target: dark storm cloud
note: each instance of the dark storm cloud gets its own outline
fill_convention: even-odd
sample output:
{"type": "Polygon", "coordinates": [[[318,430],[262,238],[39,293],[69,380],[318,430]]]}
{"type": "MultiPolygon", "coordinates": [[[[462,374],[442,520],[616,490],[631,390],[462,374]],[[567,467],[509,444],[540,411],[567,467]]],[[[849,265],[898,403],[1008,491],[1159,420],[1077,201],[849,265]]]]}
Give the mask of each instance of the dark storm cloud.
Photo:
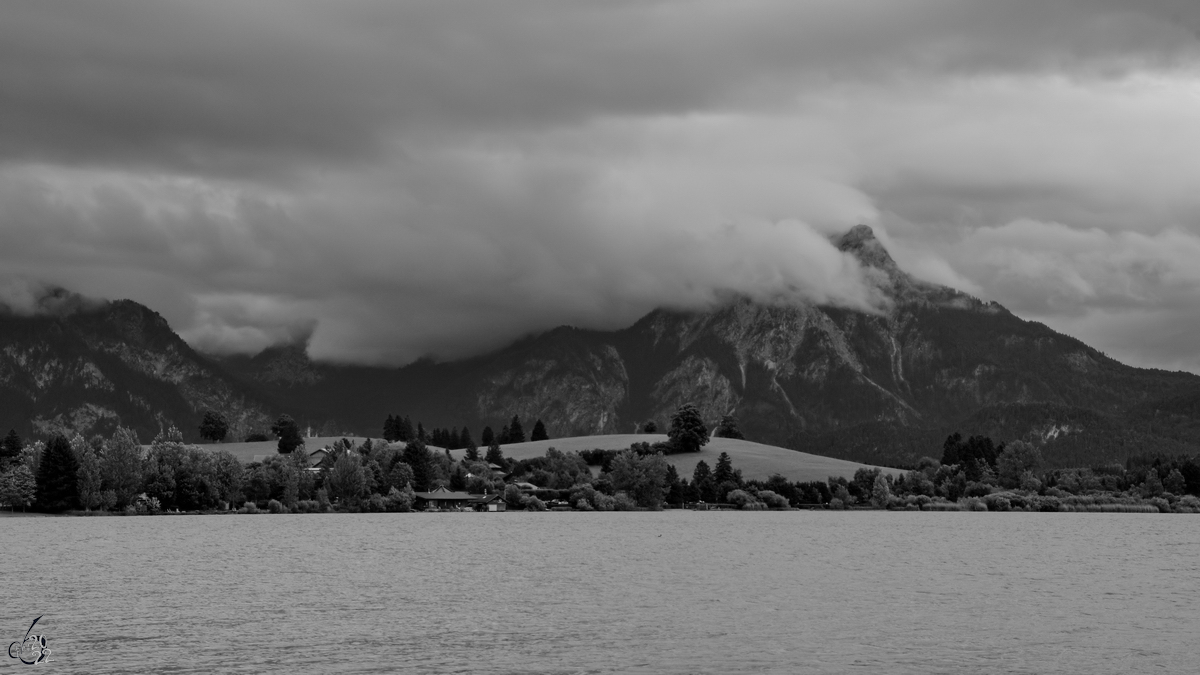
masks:
{"type": "MultiPolygon", "coordinates": [[[[879,306],[857,265],[828,245],[827,235],[863,221],[874,225],[904,264],[920,274],[1003,302],[1096,342],[1121,334],[1121,322],[1198,310],[1200,282],[1187,272],[1200,211],[1189,177],[1196,175],[1200,10],[1192,2],[617,2],[439,2],[6,3],[0,17],[0,266],[95,295],[135,297],[158,309],[195,344],[213,350],[246,350],[310,336],[314,356],[397,363],[421,355],[459,356],[564,322],[613,328],[660,304],[700,306],[732,290],[770,299],[781,295],[864,308],[879,306]]],[[[1194,347],[1180,338],[1141,355],[1128,339],[1110,346],[1121,356],[1200,369],[1194,347]]]]}

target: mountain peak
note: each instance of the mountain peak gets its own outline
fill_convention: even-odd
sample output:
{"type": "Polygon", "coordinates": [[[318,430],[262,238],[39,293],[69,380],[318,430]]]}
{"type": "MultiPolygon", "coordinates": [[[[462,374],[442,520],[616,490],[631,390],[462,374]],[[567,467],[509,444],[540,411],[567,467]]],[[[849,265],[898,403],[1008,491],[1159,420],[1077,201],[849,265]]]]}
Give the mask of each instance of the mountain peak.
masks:
{"type": "Polygon", "coordinates": [[[871,227],[860,223],[836,240],[836,245],[839,250],[850,253],[866,266],[873,267],[891,273],[900,273],[899,268],[884,246],[876,237],[871,227]]]}
{"type": "Polygon", "coordinates": [[[870,240],[876,240],[873,230],[870,226],[863,224],[857,224],[839,238],[838,247],[844,251],[849,247],[870,240]]]}

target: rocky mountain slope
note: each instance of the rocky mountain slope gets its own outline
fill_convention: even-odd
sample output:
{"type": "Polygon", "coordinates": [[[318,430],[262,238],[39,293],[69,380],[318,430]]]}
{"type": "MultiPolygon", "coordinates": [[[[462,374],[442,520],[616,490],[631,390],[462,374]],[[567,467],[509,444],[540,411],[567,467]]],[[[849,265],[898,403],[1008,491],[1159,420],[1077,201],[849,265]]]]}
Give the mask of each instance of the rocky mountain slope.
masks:
{"type": "Polygon", "coordinates": [[[608,333],[561,327],[484,357],[446,364],[420,363],[394,370],[308,364],[300,349],[278,349],[227,364],[246,379],[273,384],[288,406],[321,411],[356,429],[372,432],[389,413],[403,413],[437,426],[469,424],[476,434],[484,423],[497,428],[513,415],[545,421],[555,436],[625,433],[653,418],[661,427],[681,402],[694,401],[710,421],[734,412],[750,439],[867,463],[907,463],[925,455],[940,455],[940,443],[950,432],[987,433],[1000,440],[1027,438],[1043,444],[1051,462],[1065,464],[1118,461],[1131,454],[1158,449],[1200,451],[1197,410],[1180,402],[1200,391],[1200,376],[1127,367],[1077,340],[952,289],[919,281],[900,270],[869,227],[857,226],[837,242],[868,266],[891,305],[877,314],[808,304],[768,305],[740,299],[711,312],[654,311],[627,329],[608,333]],[[1144,421],[1162,417],[1157,427],[1144,421]]]}
{"type": "Polygon", "coordinates": [[[108,434],[119,424],[132,427],[147,441],[162,428],[177,425],[194,439],[204,410],[221,411],[231,423],[231,433],[238,434],[268,426],[266,408],[249,389],[238,384],[222,368],[190,349],[158,314],[132,301],[90,303],[70,301],[72,294],[58,288],[45,305],[60,309],[27,316],[0,310],[0,427],[16,429],[25,436],[44,437],[57,431],[86,434],[108,434]]]}
{"type": "Polygon", "coordinates": [[[859,225],[836,242],[863,262],[889,304],[877,314],[809,304],[762,304],[739,298],[709,312],[656,310],[624,330],[606,332],[560,327],[487,355],[449,363],[418,362],[398,369],[312,363],[301,346],[274,347],[254,356],[215,360],[196,354],[152,311],[128,300],[29,317],[0,314],[0,425],[38,436],[58,427],[104,432],[119,421],[148,436],[172,422],[193,438],[203,409],[219,409],[234,422],[233,437],[266,428],[274,414],[287,411],[316,433],[379,434],[386,415],[400,413],[431,427],[469,426],[477,439],[484,424],[498,430],[515,413],[528,423],[541,418],[554,436],[630,433],[652,418],[662,429],[679,403],[695,402],[709,421],[733,412],[751,440],[867,463],[904,465],[924,455],[939,456],[942,441],[952,432],[988,434],[998,441],[1022,438],[1039,442],[1052,465],[1107,463],[1148,451],[1200,452],[1200,376],[1127,367],[1077,340],[960,292],[917,280],[899,269],[869,228],[859,225]]]}

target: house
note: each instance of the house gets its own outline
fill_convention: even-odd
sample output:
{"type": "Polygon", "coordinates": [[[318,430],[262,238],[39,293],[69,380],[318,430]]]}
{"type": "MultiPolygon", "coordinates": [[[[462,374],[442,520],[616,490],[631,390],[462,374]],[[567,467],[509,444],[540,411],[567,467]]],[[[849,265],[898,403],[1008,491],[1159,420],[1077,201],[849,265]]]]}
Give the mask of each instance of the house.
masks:
{"type": "Polygon", "coordinates": [[[417,507],[427,510],[455,510],[466,507],[474,495],[464,492],[452,491],[443,486],[427,492],[415,492],[416,502],[417,507]]]}
{"type": "Polygon", "coordinates": [[[489,494],[487,495],[473,495],[469,503],[476,511],[498,512],[506,510],[506,505],[501,496],[497,494],[489,494]]]}
{"type": "Polygon", "coordinates": [[[464,510],[487,511],[493,512],[507,510],[501,495],[495,494],[483,495],[452,491],[444,487],[438,487],[431,491],[415,493],[417,507],[426,510],[464,510]]]}
{"type": "Polygon", "coordinates": [[[326,448],[319,448],[309,453],[308,462],[310,467],[318,467],[325,458],[329,457],[329,450],[326,448]]]}

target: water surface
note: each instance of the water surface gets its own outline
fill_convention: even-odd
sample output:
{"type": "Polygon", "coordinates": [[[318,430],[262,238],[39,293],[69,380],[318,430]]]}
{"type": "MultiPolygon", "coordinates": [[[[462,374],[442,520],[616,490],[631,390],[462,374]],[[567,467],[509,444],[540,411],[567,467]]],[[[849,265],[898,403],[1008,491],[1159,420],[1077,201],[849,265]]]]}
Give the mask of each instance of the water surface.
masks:
{"type": "Polygon", "coordinates": [[[1200,665],[1200,540],[1195,517],[1131,514],[808,512],[512,513],[208,516],[0,519],[1,639],[18,640],[36,615],[54,653],[44,671],[92,673],[322,672],[513,673],[1067,673],[1196,672],[1200,665]]]}

